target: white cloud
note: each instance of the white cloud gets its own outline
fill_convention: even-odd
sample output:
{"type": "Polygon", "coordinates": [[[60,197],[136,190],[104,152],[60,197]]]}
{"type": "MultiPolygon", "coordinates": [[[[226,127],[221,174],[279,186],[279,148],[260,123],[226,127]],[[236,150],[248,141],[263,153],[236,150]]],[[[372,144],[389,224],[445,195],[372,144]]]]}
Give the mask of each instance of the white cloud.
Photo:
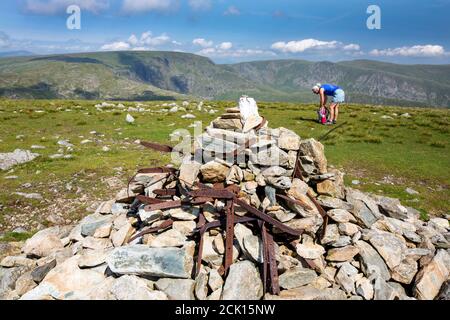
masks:
{"type": "Polygon", "coordinates": [[[179,6],[179,0],[124,0],[123,4],[122,9],[125,13],[139,13],[151,11],[169,11],[177,9],[179,6]]]}
{"type": "Polygon", "coordinates": [[[65,12],[68,6],[73,5],[77,5],[83,10],[95,13],[99,13],[109,8],[109,0],[26,0],[25,5],[25,10],[31,13],[45,15],[52,15],[60,13],[65,12]]]}
{"type": "Polygon", "coordinates": [[[215,46],[213,41],[209,41],[204,39],[205,38],[197,38],[192,41],[193,44],[202,47],[201,54],[209,54],[216,53],[229,50],[233,47],[233,43],[231,42],[223,42],[215,46]]]}
{"type": "Polygon", "coordinates": [[[220,46],[217,47],[205,48],[196,53],[197,54],[210,57],[228,57],[237,58],[250,57],[273,56],[277,55],[274,52],[256,49],[238,49],[234,50],[226,49],[220,49],[220,46]]]}
{"type": "Polygon", "coordinates": [[[101,48],[101,50],[106,51],[117,51],[130,50],[131,47],[129,43],[121,41],[103,45],[101,48]]]}
{"type": "Polygon", "coordinates": [[[241,14],[240,10],[236,7],[234,6],[230,6],[224,13],[224,15],[239,15],[241,14]]]}
{"type": "Polygon", "coordinates": [[[203,11],[211,9],[212,5],[211,0],[189,0],[188,3],[191,8],[196,11],[203,11]]]}
{"type": "Polygon", "coordinates": [[[170,38],[167,34],[163,33],[163,34],[159,36],[153,37],[151,32],[149,31],[142,34],[141,38],[139,43],[151,46],[159,46],[170,42],[170,38]]]}
{"type": "Polygon", "coordinates": [[[272,44],[271,48],[278,51],[285,53],[300,53],[311,50],[334,50],[355,51],[359,51],[361,47],[357,44],[345,44],[341,42],[335,40],[331,41],[323,41],[315,39],[303,39],[303,40],[284,42],[277,42],[272,44]]]}
{"type": "Polygon", "coordinates": [[[303,52],[310,49],[331,49],[336,47],[337,42],[335,41],[328,42],[324,41],[320,41],[315,39],[305,39],[305,40],[285,42],[277,42],[271,45],[272,49],[287,53],[294,53],[303,52]]]}
{"type": "Polygon", "coordinates": [[[101,50],[110,51],[133,50],[149,50],[153,47],[155,47],[170,43],[173,43],[168,35],[164,33],[158,36],[153,36],[151,31],[147,31],[142,34],[139,39],[134,33],[125,41],[117,41],[112,43],[106,44],[101,47],[101,50]]]}
{"type": "Polygon", "coordinates": [[[214,46],[213,41],[208,41],[202,38],[198,38],[193,40],[193,44],[197,45],[203,48],[195,54],[197,54],[209,57],[230,58],[254,57],[263,56],[277,56],[273,51],[262,50],[258,49],[234,49],[233,43],[228,41],[222,42],[214,46]]]}
{"type": "Polygon", "coordinates": [[[136,37],[137,36],[133,34],[129,37],[128,42],[129,43],[134,46],[138,44],[139,43],[139,39],[136,37]]]}
{"type": "Polygon", "coordinates": [[[343,47],[344,50],[349,51],[359,51],[360,49],[360,45],[356,44],[348,44],[343,47]]]}
{"type": "Polygon", "coordinates": [[[213,41],[208,41],[203,38],[198,38],[196,39],[195,39],[191,42],[195,45],[197,45],[202,47],[205,48],[213,46],[213,41]]]}
{"type": "Polygon", "coordinates": [[[234,45],[230,42],[222,42],[218,47],[219,49],[224,50],[228,50],[232,48],[233,46],[234,45]]]}
{"type": "Polygon", "coordinates": [[[407,46],[395,48],[382,49],[382,50],[375,49],[370,52],[370,55],[375,56],[392,56],[415,57],[434,57],[443,56],[447,54],[442,46],[438,45],[417,45],[415,46],[407,47],[407,46]]]}

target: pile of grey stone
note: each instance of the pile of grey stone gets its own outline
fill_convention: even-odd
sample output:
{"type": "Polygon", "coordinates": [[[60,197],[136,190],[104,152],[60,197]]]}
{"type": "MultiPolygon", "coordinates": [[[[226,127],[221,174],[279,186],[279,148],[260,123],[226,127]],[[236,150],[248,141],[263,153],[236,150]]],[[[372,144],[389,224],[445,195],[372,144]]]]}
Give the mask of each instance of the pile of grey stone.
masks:
{"type": "MultiPolygon", "coordinates": [[[[185,157],[177,173],[138,174],[128,188],[120,191],[112,200],[102,203],[94,213],[86,217],[77,226],[53,227],[40,231],[25,242],[21,255],[5,257],[0,264],[0,299],[109,299],[186,300],[252,299],[345,300],[448,299],[448,286],[450,273],[449,220],[435,217],[424,223],[417,210],[402,205],[399,200],[365,193],[345,186],[342,172],[329,168],[322,144],[314,139],[302,139],[292,131],[285,128],[272,129],[260,119],[252,119],[253,123],[241,123],[236,109],[229,109],[226,114],[216,119],[194,143],[194,152],[185,157]],[[137,216],[130,216],[125,199],[141,194],[154,198],[156,189],[193,188],[200,183],[209,186],[219,183],[240,186],[239,198],[273,218],[292,228],[305,230],[301,237],[288,241],[274,229],[276,256],[281,291],[279,295],[264,294],[260,271],[263,256],[261,236],[247,224],[236,224],[232,264],[227,274],[221,275],[220,268],[224,261],[224,231],[220,228],[212,228],[204,234],[202,264],[196,276],[194,271],[198,248],[197,222],[201,211],[208,222],[215,220],[225,205],[219,199],[201,206],[191,205],[173,209],[146,211],[143,204],[137,210],[137,216]],[[143,228],[157,227],[170,218],[174,221],[170,227],[151,234],[135,237],[143,228]],[[324,219],[308,194],[316,199],[325,211],[329,221],[321,238],[320,232],[324,219]],[[224,154],[243,155],[238,162],[218,157],[219,146],[224,154]],[[300,159],[301,178],[293,178],[297,159],[300,159]],[[287,201],[277,195],[285,196],[299,202],[287,201]]],[[[238,205],[235,209],[236,216],[250,215],[238,205]]],[[[180,200],[179,196],[170,196],[168,200],[180,200]]]]}

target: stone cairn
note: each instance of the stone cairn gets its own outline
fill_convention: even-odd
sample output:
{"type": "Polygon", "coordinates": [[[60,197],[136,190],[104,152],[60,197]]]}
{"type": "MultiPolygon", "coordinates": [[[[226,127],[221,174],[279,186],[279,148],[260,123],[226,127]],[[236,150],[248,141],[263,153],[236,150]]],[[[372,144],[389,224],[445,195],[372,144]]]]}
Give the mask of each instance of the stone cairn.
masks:
{"type": "MultiPolygon", "coordinates": [[[[436,217],[425,223],[420,220],[418,211],[401,205],[398,200],[364,193],[344,186],[342,172],[328,167],[323,145],[314,139],[302,139],[287,128],[269,129],[267,121],[258,116],[242,121],[238,108],[232,108],[219,118],[213,121],[203,134],[195,139],[193,153],[184,156],[179,170],[169,167],[142,169],[114,199],[101,204],[96,212],[86,217],[76,226],[57,226],[40,231],[26,241],[20,256],[8,256],[1,261],[0,276],[0,299],[145,299],[149,300],[182,299],[217,300],[222,299],[366,299],[448,299],[450,265],[448,220],[436,217]]],[[[164,152],[176,152],[176,148],[143,142],[145,146],[164,152]]]]}

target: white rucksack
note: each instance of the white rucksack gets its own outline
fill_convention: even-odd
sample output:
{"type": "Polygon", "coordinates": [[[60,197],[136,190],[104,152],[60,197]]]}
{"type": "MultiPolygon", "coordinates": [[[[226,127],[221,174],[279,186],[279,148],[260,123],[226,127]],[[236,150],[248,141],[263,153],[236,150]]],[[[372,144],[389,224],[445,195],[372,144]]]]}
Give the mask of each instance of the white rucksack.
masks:
{"type": "Polygon", "coordinates": [[[259,117],[258,108],[255,100],[254,99],[247,96],[242,96],[239,101],[239,106],[241,117],[242,122],[245,123],[249,117],[253,116],[260,118],[259,117]]]}

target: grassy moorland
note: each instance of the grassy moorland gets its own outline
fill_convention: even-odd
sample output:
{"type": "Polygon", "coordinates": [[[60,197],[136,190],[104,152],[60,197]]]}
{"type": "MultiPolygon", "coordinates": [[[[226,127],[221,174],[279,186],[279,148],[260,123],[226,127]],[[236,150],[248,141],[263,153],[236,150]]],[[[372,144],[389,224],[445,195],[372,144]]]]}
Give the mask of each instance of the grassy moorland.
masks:
{"type": "MultiPolygon", "coordinates": [[[[204,127],[227,107],[235,106],[235,102],[205,102],[206,111],[198,111],[196,102],[191,102],[186,112],[168,113],[162,104],[168,102],[154,102],[140,103],[145,112],[129,112],[137,121],[133,124],[125,123],[127,108],[136,107],[139,103],[123,102],[126,109],[111,107],[96,109],[94,101],[20,100],[0,100],[0,152],[10,152],[18,148],[30,150],[34,144],[46,149],[33,149],[42,156],[31,162],[15,167],[9,171],[0,171],[0,235],[5,241],[27,237],[10,232],[17,227],[24,227],[30,234],[40,228],[58,223],[72,223],[94,209],[99,201],[110,199],[122,187],[138,167],[161,165],[170,162],[170,157],[143,148],[134,141],[138,139],[171,143],[169,134],[178,128],[187,128],[196,121],[202,121],[204,127]],[[15,192],[42,194],[43,200],[30,199],[14,194],[15,192]],[[56,143],[60,140],[67,140],[74,145],[72,152],[56,143]],[[51,159],[50,156],[61,152],[65,155],[71,155],[70,159],[51,159]],[[197,119],[181,119],[188,112],[194,114],[197,119]],[[205,112],[212,109],[219,110],[216,114],[205,112]]],[[[449,137],[450,111],[446,109],[402,108],[361,105],[347,105],[341,109],[340,122],[347,123],[322,140],[329,163],[345,172],[346,183],[350,186],[355,179],[360,182],[355,188],[401,199],[404,204],[421,210],[424,218],[448,214],[450,206],[450,169],[449,137]],[[406,192],[406,188],[411,188],[419,193],[412,195],[406,192]],[[411,117],[400,116],[407,112],[411,117]]],[[[317,139],[331,129],[315,122],[315,105],[285,103],[266,103],[260,102],[260,113],[268,119],[271,127],[283,126],[294,130],[303,138],[313,137],[317,139]]]]}

